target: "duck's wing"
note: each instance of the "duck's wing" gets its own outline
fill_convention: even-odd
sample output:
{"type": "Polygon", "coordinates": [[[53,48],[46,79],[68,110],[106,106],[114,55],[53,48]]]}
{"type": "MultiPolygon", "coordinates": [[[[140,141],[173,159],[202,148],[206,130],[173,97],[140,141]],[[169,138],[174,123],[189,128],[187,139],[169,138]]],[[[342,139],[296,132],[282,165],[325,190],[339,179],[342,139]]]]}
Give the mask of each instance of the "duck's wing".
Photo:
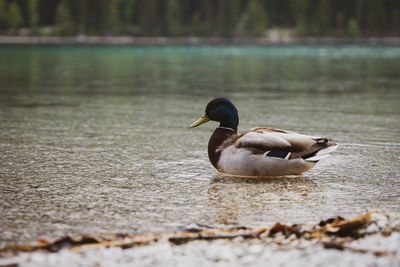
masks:
{"type": "MultiPolygon", "coordinates": [[[[250,150],[255,154],[264,154],[270,157],[275,157],[287,159],[303,158],[304,159],[313,158],[320,151],[331,146],[336,146],[336,143],[326,138],[309,136],[296,133],[273,128],[255,128],[238,135],[236,139],[231,141],[236,148],[242,148],[250,150]]],[[[323,157],[314,159],[318,160],[323,157]]]]}

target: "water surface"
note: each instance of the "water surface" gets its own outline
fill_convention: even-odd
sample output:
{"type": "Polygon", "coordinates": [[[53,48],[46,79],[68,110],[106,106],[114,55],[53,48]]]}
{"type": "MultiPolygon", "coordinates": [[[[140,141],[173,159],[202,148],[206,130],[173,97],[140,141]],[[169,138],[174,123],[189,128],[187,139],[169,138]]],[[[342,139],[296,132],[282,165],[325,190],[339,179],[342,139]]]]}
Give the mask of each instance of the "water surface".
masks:
{"type": "Polygon", "coordinates": [[[339,215],[350,217],[368,210],[380,209],[400,213],[400,177],[399,172],[400,144],[400,47],[352,46],[214,47],[199,47],[47,46],[1,46],[0,51],[0,241],[27,241],[42,236],[56,236],[104,231],[137,232],[160,230],[173,230],[180,226],[192,223],[215,225],[231,224],[253,226],[269,225],[274,222],[297,223],[315,222],[322,218],[339,215]],[[209,100],[221,96],[230,97],[238,108],[240,117],[239,131],[258,126],[270,126],[315,135],[327,136],[340,143],[340,147],[330,158],[324,159],[302,177],[259,180],[245,180],[218,174],[208,161],[207,142],[217,124],[213,122],[191,130],[187,126],[200,116],[209,100]]]}

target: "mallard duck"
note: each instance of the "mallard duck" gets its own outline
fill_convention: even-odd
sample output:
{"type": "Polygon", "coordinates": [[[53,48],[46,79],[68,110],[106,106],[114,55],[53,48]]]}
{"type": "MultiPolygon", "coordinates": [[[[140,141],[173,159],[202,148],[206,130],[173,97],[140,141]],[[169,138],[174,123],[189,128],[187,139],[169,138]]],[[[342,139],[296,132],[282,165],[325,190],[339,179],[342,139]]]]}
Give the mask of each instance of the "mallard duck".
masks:
{"type": "Polygon", "coordinates": [[[259,177],[268,176],[297,175],[301,174],[312,168],[321,159],[326,157],[331,152],[337,149],[337,144],[333,141],[324,137],[315,137],[279,129],[273,128],[255,128],[239,133],[237,129],[239,121],[238,111],[232,102],[226,98],[216,98],[209,102],[202,117],[190,125],[189,128],[196,127],[211,120],[221,123],[215,130],[210,139],[208,145],[208,151],[209,159],[213,166],[220,172],[234,175],[259,177]]]}

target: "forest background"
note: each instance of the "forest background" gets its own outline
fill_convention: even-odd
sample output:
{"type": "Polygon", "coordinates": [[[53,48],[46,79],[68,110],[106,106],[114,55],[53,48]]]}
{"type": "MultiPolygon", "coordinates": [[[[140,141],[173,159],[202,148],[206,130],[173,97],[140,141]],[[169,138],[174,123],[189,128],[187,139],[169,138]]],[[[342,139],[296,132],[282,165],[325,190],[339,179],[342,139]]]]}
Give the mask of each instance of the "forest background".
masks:
{"type": "Polygon", "coordinates": [[[100,36],[153,36],[176,37],[194,36],[203,37],[262,37],[267,36],[269,30],[273,29],[280,33],[288,32],[294,36],[368,37],[385,37],[396,36],[400,31],[400,1],[395,0],[242,0],[89,0],[0,0],[0,35],[45,36],[72,36],[77,35],[100,36]]]}

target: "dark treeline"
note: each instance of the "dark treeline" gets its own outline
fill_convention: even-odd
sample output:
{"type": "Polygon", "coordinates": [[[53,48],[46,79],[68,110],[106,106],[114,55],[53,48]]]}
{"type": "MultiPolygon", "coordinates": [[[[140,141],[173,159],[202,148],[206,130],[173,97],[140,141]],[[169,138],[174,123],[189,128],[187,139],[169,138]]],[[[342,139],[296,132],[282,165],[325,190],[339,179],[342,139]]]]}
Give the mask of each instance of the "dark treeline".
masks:
{"type": "Polygon", "coordinates": [[[348,36],[352,37],[365,36],[393,36],[400,32],[400,0],[395,0],[0,0],[0,34],[65,35],[85,34],[90,35],[122,35],[145,36],[220,36],[224,37],[239,36],[265,36],[268,29],[293,29],[295,34],[302,36],[333,36],[337,37],[348,36]]]}

